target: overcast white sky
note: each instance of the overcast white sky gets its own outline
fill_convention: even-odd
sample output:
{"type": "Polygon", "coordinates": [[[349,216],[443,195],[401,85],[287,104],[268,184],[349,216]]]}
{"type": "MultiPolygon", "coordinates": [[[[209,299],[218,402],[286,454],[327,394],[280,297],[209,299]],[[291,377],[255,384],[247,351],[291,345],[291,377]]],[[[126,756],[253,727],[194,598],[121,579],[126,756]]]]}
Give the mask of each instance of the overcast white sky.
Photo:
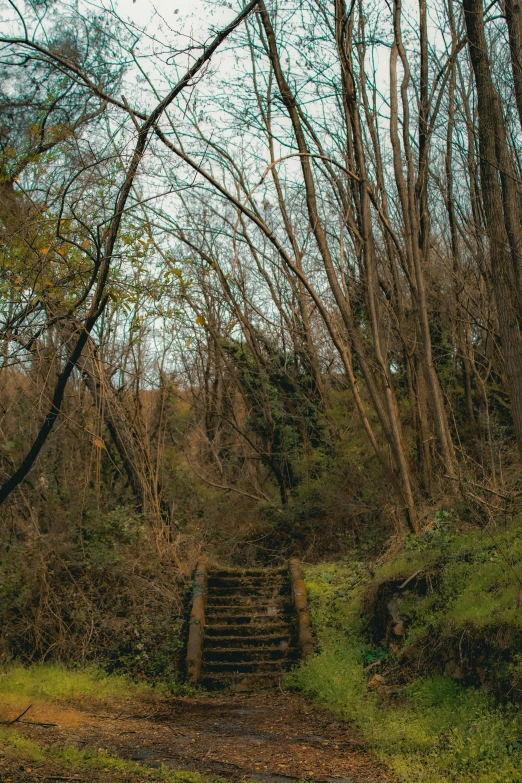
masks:
{"type": "Polygon", "coordinates": [[[122,18],[128,19],[138,26],[143,27],[147,25],[151,31],[156,29],[158,36],[168,40],[173,33],[179,33],[183,35],[192,36],[200,43],[210,35],[212,30],[219,28],[225,23],[233,19],[239,11],[239,5],[211,0],[115,0],[115,5],[122,18]]]}

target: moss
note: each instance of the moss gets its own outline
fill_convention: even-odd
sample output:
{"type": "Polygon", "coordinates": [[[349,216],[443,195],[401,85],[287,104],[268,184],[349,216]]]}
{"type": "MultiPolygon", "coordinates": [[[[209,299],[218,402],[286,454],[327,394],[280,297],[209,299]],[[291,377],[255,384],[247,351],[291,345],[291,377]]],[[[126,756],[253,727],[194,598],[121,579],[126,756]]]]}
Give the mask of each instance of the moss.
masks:
{"type": "Polygon", "coordinates": [[[418,599],[416,608],[412,604],[410,613],[413,626],[417,624],[441,626],[450,622],[456,627],[464,627],[470,623],[479,628],[508,624],[522,629],[522,614],[517,605],[517,595],[522,584],[522,516],[490,527],[485,530],[475,528],[457,529],[448,521],[431,529],[419,538],[410,537],[400,554],[376,570],[376,578],[407,577],[419,570],[436,575],[438,582],[437,594],[418,599]]]}
{"type": "Polygon", "coordinates": [[[43,749],[34,742],[23,737],[15,729],[0,727],[0,744],[4,752],[7,756],[22,760],[29,760],[37,762],[41,762],[45,760],[45,753],[43,749]]]}

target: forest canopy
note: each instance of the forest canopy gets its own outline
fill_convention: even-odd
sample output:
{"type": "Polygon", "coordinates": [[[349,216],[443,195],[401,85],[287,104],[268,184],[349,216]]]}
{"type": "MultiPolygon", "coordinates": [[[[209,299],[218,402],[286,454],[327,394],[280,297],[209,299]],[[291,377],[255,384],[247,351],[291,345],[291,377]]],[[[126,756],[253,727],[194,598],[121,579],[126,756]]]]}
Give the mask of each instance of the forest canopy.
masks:
{"type": "Polygon", "coordinates": [[[214,540],[222,523],[234,547],[260,540],[271,529],[282,547],[314,547],[322,534],[326,548],[378,531],[379,541],[394,533],[420,533],[433,506],[457,508],[466,519],[483,522],[517,505],[522,437],[522,222],[521,218],[522,22],[516,0],[482,4],[481,0],[434,2],[307,0],[292,3],[202,4],[191,17],[184,9],[130,11],[122,4],[3,0],[1,29],[0,210],[1,249],[0,496],[5,531],[15,538],[67,530],[74,538],[89,519],[125,510],[146,522],[158,547],[214,540]]]}

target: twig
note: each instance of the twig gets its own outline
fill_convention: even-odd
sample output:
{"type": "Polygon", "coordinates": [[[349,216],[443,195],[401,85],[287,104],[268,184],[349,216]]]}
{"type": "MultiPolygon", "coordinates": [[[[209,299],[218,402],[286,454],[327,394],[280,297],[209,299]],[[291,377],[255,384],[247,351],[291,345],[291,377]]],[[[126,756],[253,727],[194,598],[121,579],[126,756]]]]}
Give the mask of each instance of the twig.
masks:
{"type": "Polygon", "coordinates": [[[263,497],[260,497],[231,486],[222,485],[214,482],[203,476],[198,472],[190,461],[185,451],[183,451],[185,457],[189,466],[195,475],[201,480],[211,486],[229,492],[234,492],[241,495],[258,501],[264,501],[262,500],[270,501],[269,497],[261,490],[263,497]]]}
{"type": "Polygon", "coordinates": [[[469,479],[460,480],[460,478],[447,475],[443,477],[451,480],[460,482],[462,484],[466,483],[477,488],[494,495],[505,500],[513,501],[513,499],[521,495],[522,492],[518,492],[507,495],[496,491],[481,484],[475,482],[469,479]]]}
{"type": "Polygon", "coordinates": [[[377,660],[364,668],[365,673],[366,672],[370,671],[383,663],[383,660],[377,660]]]}
{"type": "Polygon", "coordinates": [[[422,568],[408,578],[400,585],[398,589],[401,590],[405,588],[412,580],[422,572],[422,568]]]}
{"type": "Polygon", "coordinates": [[[121,710],[116,716],[110,715],[96,715],[92,714],[92,717],[95,717],[99,719],[116,720],[117,720],[124,714],[121,710]]]}
{"type": "Polygon", "coordinates": [[[0,725],[12,725],[17,722],[31,709],[33,705],[31,704],[19,715],[13,720],[9,721],[2,721],[1,720],[0,725]]]}

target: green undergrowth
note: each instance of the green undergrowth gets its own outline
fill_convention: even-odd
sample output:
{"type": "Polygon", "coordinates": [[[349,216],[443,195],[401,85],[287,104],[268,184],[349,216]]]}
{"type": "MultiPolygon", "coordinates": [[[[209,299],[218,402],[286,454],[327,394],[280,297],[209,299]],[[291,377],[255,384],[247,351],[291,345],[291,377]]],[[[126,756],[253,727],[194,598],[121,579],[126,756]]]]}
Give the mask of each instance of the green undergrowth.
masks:
{"type": "Polygon", "coordinates": [[[168,783],[226,783],[223,779],[206,777],[197,773],[181,771],[172,771],[165,767],[158,769],[146,769],[141,765],[135,762],[121,759],[106,752],[90,748],[81,750],[71,745],[64,746],[59,748],[46,748],[31,740],[26,739],[13,728],[0,728],[0,746],[7,757],[15,760],[38,764],[47,763],[60,766],[66,773],[77,772],[102,771],[107,772],[122,773],[125,780],[148,781],[164,781],[168,783]]]}
{"type": "Polygon", "coordinates": [[[422,630],[420,626],[437,625],[448,623],[460,628],[471,622],[477,628],[505,624],[522,629],[522,614],[517,602],[517,595],[522,585],[522,517],[511,520],[502,520],[483,529],[477,528],[460,529],[453,521],[450,514],[438,512],[434,527],[420,537],[409,536],[401,553],[376,570],[376,578],[409,576],[418,571],[425,572],[438,581],[437,589],[429,592],[423,600],[412,607],[412,625],[417,633],[422,630]]]}
{"type": "Polygon", "coordinates": [[[160,696],[175,693],[182,693],[186,695],[196,695],[197,690],[181,683],[173,682],[166,684],[160,682],[153,686],[144,681],[134,681],[130,676],[113,673],[109,674],[100,667],[90,666],[83,668],[71,668],[61,664],[52,664],[42,663],[25,667],[19,664],[11,664],[0,668],[0,699],[6,696],[44,701],[76,700],[87,699],[106,700],[139,697],[150,695],[160,696]]]}
{"type": "Polygon", "coordinates": [[[141,695],[153,690],[145,683],[135,683],[126,676],[106,673],[103,669],[96,667],[76,668],[72,669],[60,664],[34,664],[29,667],[14,664],[0,669],[0,695],[8,695],[45,701],[84,698],[107,699],[141,695]]]}
{"type": "Polygon", "coordinates": [[[460,529],[447,515],[438,515],[435,526],[419,539],[408,539],[402,552],[374,570],[355,560],[312,566],[304,570],[318,647],[317,654],[309,657],[291,677],[293,684],[343,717],[354,722],[377,756],[405,783],[520,783],[522,779],[522,717],[518,704],[501,703],[482,688],[471,687],[432,670],[413,669],[397,694],[381,695],[367,687],[369,679],[378,671],[396,672],[402,654],[424,635],[428,645],[446,634],[480,631],[489,637],[489,630],[501,626],[512,628],[515,635],[522,622],[516,598],[519,587],[516,576],[522,559],[522,526],[519,518],[490,530],[460,529]],[[411,591],[401,607],[408,620],[408,634],[400,643],[371,639],[363,607],[368,607],[368,594],[385,579],[407,578],[419,571],[429,575],[431,588],[422,596],[411,591]]]}
{"type": "Polygon", "coordinates": [[[0,662],[19,660],[27,663],[60,662],[72,667],[87,664],[102,666],[109,671],[127,674],[136,679],[166,683],[177,679],[184,641],[184,615],[188,580],[178,567],[179,559],[174,545],[165,546],[159,554],[153,535],[142,517],[126,506],[116,506],[105,514],[86,509],[81,520],[65,522],[57,533],[20,536],[0,535],[0,662]]]}

